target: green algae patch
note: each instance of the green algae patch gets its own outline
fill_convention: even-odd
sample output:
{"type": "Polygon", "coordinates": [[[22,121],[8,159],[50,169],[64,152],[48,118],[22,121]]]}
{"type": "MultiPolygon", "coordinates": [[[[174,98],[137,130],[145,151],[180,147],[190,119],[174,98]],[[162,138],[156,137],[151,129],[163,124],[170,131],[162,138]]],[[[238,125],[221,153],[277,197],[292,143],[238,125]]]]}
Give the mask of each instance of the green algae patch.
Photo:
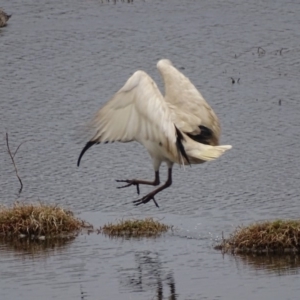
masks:
{"type": "Polygon", "coordinates": [[[7,237],[28,237],[32,239],[53,238],[65,237],[77,233],[84,228],[92,228],[92,225],[75,217],[73,213],[69,210],[64,209],[56,205],[48,205],[40,203],[36,204],[26,204],[18,202],[11,207],[0,206],[0,235],[7,237]]]}
{"type": "Polygon", "coordinates": [[[111,237],[128,237],[126,238],[135,237],[155,237],[159,236],[164,233],[173,228],[174,227],[164,224],[159,221],[153,219],[153,218],[149,217],[144,219],[137,219],[119,220],[116,224],[110,223],[106,224],[100,228],[100,232],[111,237]]]}
{"type": "Polygon", "coordinates": [[[239,226],[226,240],[224,237],[221,243],[213,248],[220,250],[225,253],[267,253],[299,253],[300,249],[300,220],[277,220],[273,221],[258,222],[247,226],[239,226]]]}

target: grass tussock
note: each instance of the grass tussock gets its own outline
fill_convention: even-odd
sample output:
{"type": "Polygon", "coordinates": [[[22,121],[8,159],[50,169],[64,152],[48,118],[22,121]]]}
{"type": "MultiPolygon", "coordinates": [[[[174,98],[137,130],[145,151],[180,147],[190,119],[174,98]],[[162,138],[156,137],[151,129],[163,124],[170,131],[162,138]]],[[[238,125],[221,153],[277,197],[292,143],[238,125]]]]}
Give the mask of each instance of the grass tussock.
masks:
{"type": "Polygon", "coordinates": [[[37,204],[30,204],[16,203],[11,207],[0,206],[0,234],[6,236],[27,236],[32,238],[47,237],[63,237],[78,232],[83,228],[91,227],[91,225],[77,218],[75,218],[72,212],[64,209],[55,205],[46,205],[41,203],[37,204]]]}
{"type": "Polygon", "coordinates": [[[100,232],[105,234],[111,237],[156,237],[167,231],[173,227],[160,222],[150,217],[143,220],[136,219],[122,220],[115,224],[109,223],[100,228],[100,232]]]}
{"type": "Polygon", "coordinates": [[[300,251],[300,220],[277,220],[275,221],[270,221],[255,223],[248,226],[243,226],[239,227],[232,233],[228,239],[223,239],[222,243],[214,248],[220,250],[227,252],[235,253],[239,252],[245,253],[249,252],[260,253],[273,252],[277,253],[298,252],[300,251]]]}

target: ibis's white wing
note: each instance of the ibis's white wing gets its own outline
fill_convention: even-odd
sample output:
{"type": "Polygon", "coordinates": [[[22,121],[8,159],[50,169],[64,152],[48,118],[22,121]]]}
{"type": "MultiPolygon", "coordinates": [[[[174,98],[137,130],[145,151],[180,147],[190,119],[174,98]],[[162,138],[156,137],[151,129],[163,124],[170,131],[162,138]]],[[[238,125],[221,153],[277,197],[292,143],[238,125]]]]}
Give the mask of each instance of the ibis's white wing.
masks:
{"type": "Polygon", "coordinates": [[[186,133],[196,134],[200,134],[200,125],[204,126],[212,130],[217,140],[219,139],[220,131],[220,126],[218,118],[212,109],[205,100],[201,94],[186,76],[176,69],[169,60],[163,59],[158,62],[157,67],[164,81],[165,89],[165,100],[171,104],[172,116],[177,127],[182,131],[186,133]]]}
{"type": "Polygon", "coordinates": [[[176,141],[176,132],[174,124],[171,119],[170,110],[168,106],[154,81],[144,71],[136,71],[127,81],[123,87],[98,111],[92,121],[92,126],[95,130],[95,134],[91,141],[98,142],[112,142],[114,141],[127,142],[135,140],[142,143],[148,140],[160,142],[168,141],[167,142],[175,145],[176,141]]]}

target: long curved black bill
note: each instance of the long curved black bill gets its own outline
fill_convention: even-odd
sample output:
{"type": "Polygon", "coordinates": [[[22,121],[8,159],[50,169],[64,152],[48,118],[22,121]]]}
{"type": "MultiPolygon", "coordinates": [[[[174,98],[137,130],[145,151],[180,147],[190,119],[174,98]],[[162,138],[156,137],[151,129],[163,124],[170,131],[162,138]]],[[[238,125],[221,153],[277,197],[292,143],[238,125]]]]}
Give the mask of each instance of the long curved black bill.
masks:
{"type": "Polygon", "coordinates": [[[85,152],[91,147],[98,142],[93,141],[89,141],[82,150],[78,159],[77,166],[79,167],[81,159],[85,152]]]}

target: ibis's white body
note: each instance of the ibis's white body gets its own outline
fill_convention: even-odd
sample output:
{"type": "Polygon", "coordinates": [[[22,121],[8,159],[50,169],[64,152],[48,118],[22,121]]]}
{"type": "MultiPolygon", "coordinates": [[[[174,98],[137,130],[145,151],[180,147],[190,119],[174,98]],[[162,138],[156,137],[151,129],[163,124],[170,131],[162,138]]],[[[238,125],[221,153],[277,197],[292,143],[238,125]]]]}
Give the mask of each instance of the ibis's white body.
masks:
{"type": "Polygon", "coordinates": [[[190,163],[196,164],[215,159],[221,155],[225,150],[230,149],[231,145],[219,146],[220,126],[218,118],[199,92],[186,76],[177,70],[169,60],[163,59],[158,62],[157,66],[165,84],[165,98],[160,92],[156,84],[148,74],[143,71],[137,71],[129,78],[125,84],[96,114],[91,124],[95,131],[91,141],[97,142],[111,142],[116,141],[125,142],[136,141],[142,144],[148,151],[152,158],[155,171],[159,169],[161,162],[166,162],[170,168],[174,163],[185,164],[189,162],[179,153],[176,141],[178,137],[175,125],[183,135],[182,144],[187,155],[190,163]],[[197,142],[189,136],[201,134],[200,125],[210,129],[212,134],[206,144],[197,142]]]}

